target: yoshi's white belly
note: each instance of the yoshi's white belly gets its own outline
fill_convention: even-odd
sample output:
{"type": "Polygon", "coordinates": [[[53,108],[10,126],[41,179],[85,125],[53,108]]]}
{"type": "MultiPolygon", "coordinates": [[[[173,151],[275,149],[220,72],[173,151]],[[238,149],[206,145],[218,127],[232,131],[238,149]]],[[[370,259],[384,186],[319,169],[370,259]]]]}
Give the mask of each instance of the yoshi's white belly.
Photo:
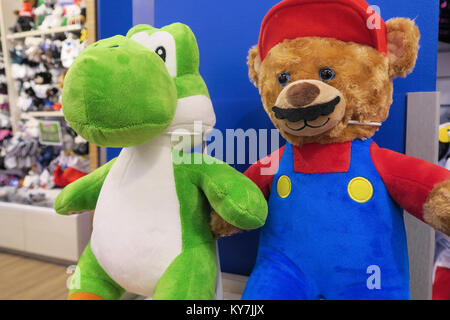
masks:
{"type": "Polygon", "coordinates": [[[92,250],[101,265],[111,278],[128,291],[147,296],[151,296],[158,281],[174,259],[182,252],[182,238],[179,201],[177,196],[174,176],[170,143],[170,136],[163,135],[139,147],[124,148],[116,161],[106,179],[100,194],[94,218],[94,225],[91,243],[92,250]]]}

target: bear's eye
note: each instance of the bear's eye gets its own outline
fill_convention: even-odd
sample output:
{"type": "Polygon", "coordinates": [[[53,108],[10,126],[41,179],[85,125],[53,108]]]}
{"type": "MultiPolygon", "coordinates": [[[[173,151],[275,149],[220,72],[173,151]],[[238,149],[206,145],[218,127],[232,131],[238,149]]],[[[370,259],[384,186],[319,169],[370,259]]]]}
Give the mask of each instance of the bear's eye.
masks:
{"type": "Polygon", "coordinates": [[[285,86],[288,84],[291,78],[291,77],[290,73],[286,72],[284,72],[278,75],[278,83],[282,86],[284,87],[285,86]]]}
{"type": "Polygon", "coordinates": [[[163,46],[159,46],[155,51],[157,55],[158,54],[165,63],[166,61],[166,57],[167,55],[166,50],[163,46]]]}
{"type": "Polygon", "coordinates": [[[335,76],[335,71],[332,69],[328,67],[327,67],[320,69],[319,74],[320,79],[325,82],[331,81],[335,76]]]}

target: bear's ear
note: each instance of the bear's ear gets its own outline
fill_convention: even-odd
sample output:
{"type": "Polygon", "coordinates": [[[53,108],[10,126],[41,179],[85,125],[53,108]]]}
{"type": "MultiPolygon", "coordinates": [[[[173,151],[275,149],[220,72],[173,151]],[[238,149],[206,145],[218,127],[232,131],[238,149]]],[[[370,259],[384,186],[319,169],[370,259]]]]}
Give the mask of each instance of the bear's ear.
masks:
{"type": "Polygon", "coordinates": [[[259,75],[261,67],[261,61],[259,53],[258,46],[256,45],[250,49],[247,63],[249,67],[249,76],[253,84],[257,87],[258,87],[259,75]]]}
{"type": "Polygon", "coordinates": [[[406,18],[394,18],[386,21],[387,30],[388,52],[389,65],[390,67],[389,73],[391,78],[404,77],[412,71],[416,63],[419,47],[420,32],[414,21],[406,18]]]}

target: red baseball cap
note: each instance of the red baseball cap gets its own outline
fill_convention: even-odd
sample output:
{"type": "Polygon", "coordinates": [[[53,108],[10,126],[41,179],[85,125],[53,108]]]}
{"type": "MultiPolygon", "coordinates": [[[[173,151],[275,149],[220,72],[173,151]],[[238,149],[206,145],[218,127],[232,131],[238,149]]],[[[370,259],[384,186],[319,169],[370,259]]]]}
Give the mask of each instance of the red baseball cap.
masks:
{"type": "Polygon", "coordinates": [[[386,56],[387,50],[387,42],[386,25],[382,19],[369,5],[365,0],[284,0],[272,8],[265,17],[262,24],[259,40],[259,51],[261,60],[264,60],[268,53],[272,48],[286,39],[294,39],[302,37],[321,37],[338,39],[342,41],[359,43],[365,45],[371,46],[386,56]],[[369,28],[369,23],[375,18],[379,19],[379,26],[369,28]]]}

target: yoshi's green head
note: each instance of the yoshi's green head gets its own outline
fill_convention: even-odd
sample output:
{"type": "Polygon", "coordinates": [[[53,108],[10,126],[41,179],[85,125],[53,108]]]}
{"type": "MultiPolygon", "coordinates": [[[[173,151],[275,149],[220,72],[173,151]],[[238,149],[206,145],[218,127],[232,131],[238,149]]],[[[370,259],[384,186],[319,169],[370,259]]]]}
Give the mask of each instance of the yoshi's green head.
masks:
{"type": "Polygon", "coordinates": [[[63,93],[63,112],[68,123],[83,137],[90,142],[104,147],[129,147],[143,144],[164,133],[178,130],[193,131],[195,121],[202,121],[202,130],[206,131],[215,125],[215,115],[206,85],[199,73],[199,51],[195,37],[189,27],[179,22],[159,29],[146,25],[139,25],[131,29],[126,36],[117,36],[96,42],[83,51],[73,64],[66,75],[63,93]]]}

